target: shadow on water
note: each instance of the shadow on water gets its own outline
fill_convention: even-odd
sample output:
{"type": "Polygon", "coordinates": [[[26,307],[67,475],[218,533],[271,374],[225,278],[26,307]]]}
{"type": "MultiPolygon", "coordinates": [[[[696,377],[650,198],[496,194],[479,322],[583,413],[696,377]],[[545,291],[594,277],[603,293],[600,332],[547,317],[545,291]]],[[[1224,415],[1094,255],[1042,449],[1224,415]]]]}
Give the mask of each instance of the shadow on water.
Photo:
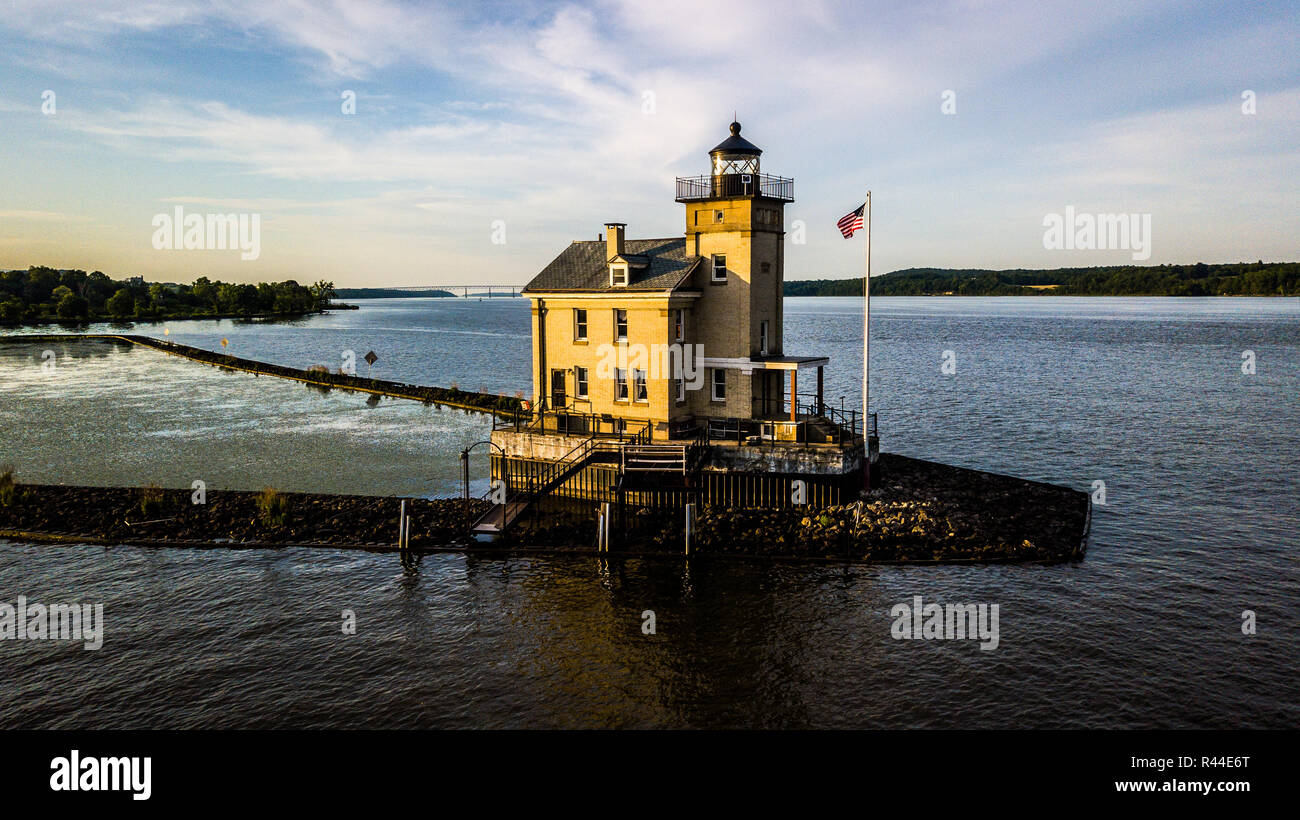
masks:
{"type": "MultiPolygon", "coordinates": [[[[807,600],[807,570],[777,571],[770,563],[587,556],[568,558],[499,558],[465,555],[466,584],[474,591],[472,609],[497,614],[506,600],[514,633],[529,635],[529,650],[514,657],[514,667],[520,678],[546,680],[561,724],[615,726],[742,726],[788,728],[812,725],[814,716],[805,701],[805,685],[817,681],[815,638],[800,619],[818,617],[807,600]]],[[[819,580],[852,592],[860,580],[840,569],[813,569],[819,580]]]]}

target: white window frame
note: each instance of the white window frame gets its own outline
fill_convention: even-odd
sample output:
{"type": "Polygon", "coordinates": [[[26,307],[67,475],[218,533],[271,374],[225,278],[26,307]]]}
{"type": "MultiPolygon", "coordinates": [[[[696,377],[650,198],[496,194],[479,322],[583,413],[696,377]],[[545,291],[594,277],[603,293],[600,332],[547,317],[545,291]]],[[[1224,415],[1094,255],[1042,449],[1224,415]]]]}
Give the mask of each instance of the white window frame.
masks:
{"type": "Polygon", "coordinates": [[[717,402],[726,402],[726,368],[715,368],[711,370],[710,381],[710,390],[711,400],[717,402]],[[719,395],[719,386],[721,389],[721,395],[719,395]]]}
{"type": "Polygon", "coordinates": [[[610,283],[611,287],[626,287],[628,283],[628,264],[610,264],[610,283]]]}
{"type": "Polygon", "coordinates": [[[760,320],[760,355],[768,355],[770,339],[769,338],[769,320],[760,320]]]}
{"type": "Polygon", "coordinates": [[[574,326],[574,341],[587,341],[588,326],[587,309],[573,308],[574,326]]]}
{"type": "Polygon", "coordinates": [[[574,394],[574,398],[584,399],[588,399],[588,368],[580,366],[575,366],[574,371],[575,381],[574,394]]]}
{"type": "Polygon", "coordinates": [[[627,338],[629,321],[627,309],[613,309],[613,313],[614,329],[613,334],[615,342],[626,342],[627,338]],[[622,313],[622,332],[620,335],[619,328],[620,322],[618,316],[622,313]]]}
{"type": "Polygon", "coordinates": [[[629,399],[627,375],[627,369],[615,368],[615,385],[614,400],[617,402],[625,402],[629,399]]]}
{"type": "Polygon", "coordinates": [[[679,308],[673,311],[673,339],[676,343],[684,341],[684,310],[679,308]]]}
{"type": "Polygon", "coordinates": [[[676,402],[680,404],[686,402],[685,380],[679,377],[679,378],[674,379],[675,385],[674,389],[675,391],[676,402]]]}
{"type": "Polygon", "coordinates": [[[720,282],[727,282],[726,254],[713,254],[711,261],[711,282],[719,283],[720,282]],[[721,276],[718,275],[721,271],[721,276]]]}
{"type": "Polygon", "coordinates": [[[647,371],[635,368],[632,372],[632,391],[633,401],[640,403],[649,403],[648,392],[647,371]]]}

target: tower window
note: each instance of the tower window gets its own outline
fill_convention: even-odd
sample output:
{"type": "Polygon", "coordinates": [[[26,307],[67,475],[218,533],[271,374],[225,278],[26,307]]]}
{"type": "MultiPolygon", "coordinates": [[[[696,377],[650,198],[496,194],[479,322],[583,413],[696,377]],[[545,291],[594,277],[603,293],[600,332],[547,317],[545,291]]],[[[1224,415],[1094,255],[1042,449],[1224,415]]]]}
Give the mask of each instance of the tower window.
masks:
{"type": "Polygon", "coordinates": [[[769,323],[767,319],[760,322],[760,355],[767,355],[769,346],[769,323]]]}
{"type": "Polygon", "coordinates": [[[712,256],[712,274],[711,279],[715,282],[727,282],[726,258],[725,254],[716,254],[712,256]]]}
{"type": "Polygon", "coordinates": [[[715,223],[722,223],[724,219],[724,212],[718,209],[715,213],[715,223]]]}

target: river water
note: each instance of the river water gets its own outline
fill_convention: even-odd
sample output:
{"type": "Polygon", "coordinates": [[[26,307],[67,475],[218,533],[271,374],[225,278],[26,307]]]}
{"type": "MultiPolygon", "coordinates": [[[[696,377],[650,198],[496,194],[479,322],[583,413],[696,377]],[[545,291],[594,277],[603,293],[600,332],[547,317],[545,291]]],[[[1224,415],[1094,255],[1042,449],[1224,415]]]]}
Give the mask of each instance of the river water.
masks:
{"type": "MultiPolygon", "coordinates": [[[[1300,299],[883,298],[872,301],[872,394],[884,450],[1091,490],[1104,484],[1086,560],[1077,565],[901,568],[714,560],[431,556],[404,568],[395,555],[322,550],[208,551],[0,543],[0,602],[102,602],[107,633],[98,652],[68,642],[0,640],[7,697],[0,701],[0,727],[1289,727],[1300,721],[1300,299]],[[917,595],[928,602],[998,604],[999,646],[984,652],[975,641],[896,640],[890,608],[917,595]],[[342,634],[342,611],[355,612],[357,633],[342,634]],[[1243,611],[1253,611],[1257,634],[1242,634],[1243,611]],[[655,634],[641,630],[647,610],[655,612],[655,634]],[[1254,373],[1242,373],[1245,352],[1253,353],[1254,373]]],[[[317,392],[292,382],[222,371],[146,349],[93,344],[0,345],[0,463],[14,464],[19,480],[86,484],[261,489],[440,496],[460,492],[458,451],[488,435],[482,417],[401,401],[317,392]]],[[[140,324],[133,331],[242,356],[296,366],[339,364],[374,350],[376,377],[510,393],[528,388],[528,305],[520,299],[361,300],[361,309],[288,322],[140,324]]],[[[857,299],[786,300],[786,353],[828,355],[827,400],[860,404],[861,318],[857,299]]],[[[478,447],[473,465],[475,491],[482,489],[487,447],[478,447]]]]}

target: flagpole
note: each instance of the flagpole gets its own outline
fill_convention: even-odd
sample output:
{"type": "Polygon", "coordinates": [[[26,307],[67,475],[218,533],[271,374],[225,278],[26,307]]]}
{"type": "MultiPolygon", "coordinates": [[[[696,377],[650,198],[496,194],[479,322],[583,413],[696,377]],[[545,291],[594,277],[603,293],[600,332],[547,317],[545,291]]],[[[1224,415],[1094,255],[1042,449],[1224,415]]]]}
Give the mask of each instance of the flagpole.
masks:
{"type": "Polygon", "coordinates": [[[862,418],[864,441],[864,486],[869,490],[871,482],[870,447],[869,436],[869,321],[871,261],[871,191],[868,189],[865,206],[866,248],[866,269],[864,279],[863,335],[863,374],[862,381],[863,411],[862,418]]]}

